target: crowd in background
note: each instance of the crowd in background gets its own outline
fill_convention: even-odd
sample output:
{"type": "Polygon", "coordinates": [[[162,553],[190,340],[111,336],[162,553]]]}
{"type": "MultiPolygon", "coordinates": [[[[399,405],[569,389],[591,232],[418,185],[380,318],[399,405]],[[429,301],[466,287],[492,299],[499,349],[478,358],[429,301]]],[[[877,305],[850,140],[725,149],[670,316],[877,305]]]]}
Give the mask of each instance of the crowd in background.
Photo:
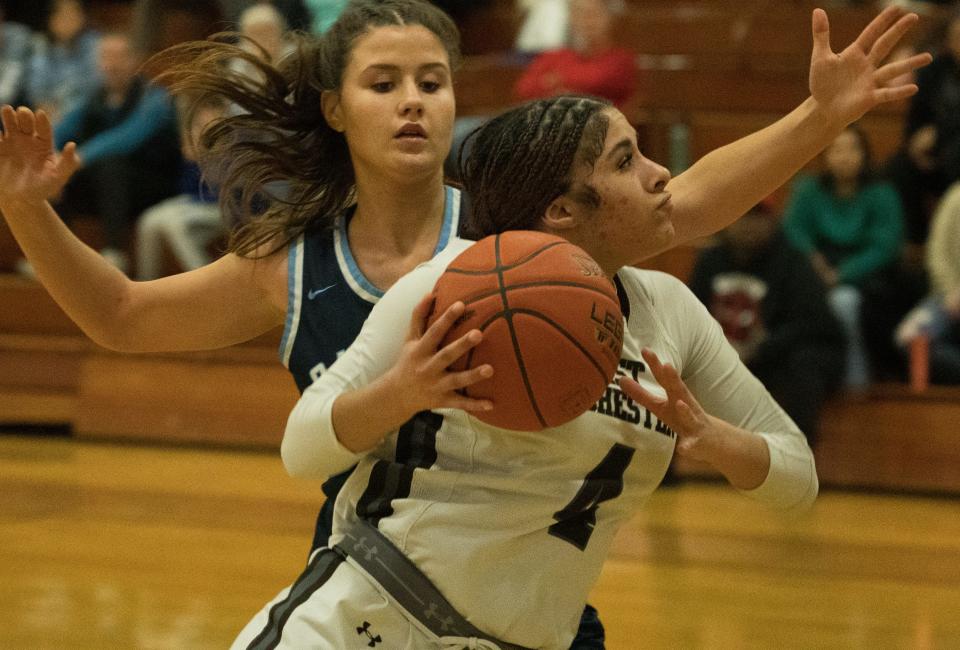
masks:
{"type": "Polygon", "coordinates": [[[908,379],[913,364],[922,363],[934,384],[960,384],[960,140],[960,8],[945,25],[941,42],[934,45],[934,62],[915,76],[920,91],[910,100],[900,147],[889,160],[875,160],[867,133],[852,124],[822,154],[817,174],[804,174],[795,179],[781,214],[765,205],[718,237],[718,245],[701,253],[690,282],[750,366],[797,422],[810,422],[805,431],[815,432],[816,414],[826,398],[840,388],[849,396],[862,395],[872,381],[908,379]]]}
{"type": "MultiPolygon", "coordinates": [[[[201,127],[231,107],[203,107],[189,126],[167,92],[144,77],[140,69],[154,43],[136,38],[134,32],[100,31],[91,28],[84,4],[79,0],[51,0],[42,32],[32,33],[26,26],[3,21],[3,8],[0,4],[0,103],[28,105],[46,111],[52,120],[57,148],[75,141],[82,166],[54,204],[68,224],[81,217],[92,217],[99,223],[102,255],[122,270],[145,280],[161,276],[167,269],[162,250],[169,250],[178,268],[193,269],[208,263],[216,253],[214,243],[226,234],[225,220],[221,218],[216,190],[203,182],[194,151],[201,127]]],[[[239,32],[246,38],[238,43],[245,52],[279,61],[291,48],[288,20],[304,30],[312,29],[314,16],[325,26],[335,18],[345,2],[308,2],[317,9],[312,15],[301,1],[276,3],[238,2],[223,8],[222,16],[236,16],[218,25],[239,32]]],[[[154,18],[163,6],[144,0],[134,12],[154,18]]],[[[33,271],[26,260],[18,261],[17,270],[28,277],[33,271]]],[[[240,59],[232,69],[237,74],[253,74],[240,59]]]]}
{"type": "MultiPolygon", "coordinates": [[[[919,89],[906,114],[902,146],[890,160],[874,160],[868,136],[855,125],[843,132],[822,156],[819,173],[797,178],[783,208],[771,201],[760,205],[702,252],[689,282],[746,362],[799,424],[813,436],[820,407],[839,388],[858,395],[873,381],[905,378],[910,351],[919,339],[928,348],[931,378],[935,383],[960,383],[960,16],[957,12],[934,49],[935,61],[916,76],[919,89]]],[[[103,255],[123,270],[145,280],[165,273],[164,249],[183,270],[209,263],[226,232],[214,188],[202,183],[194,146],[203,127],[233,107],[206,105],[188,126],[173,99],[139,73],[145,56],[164,46],[155,27],[157,14],[177,3],[137,0],[130,34],[92,30],[82,0],[51,0],[37,30],[7,20],[0,0],[0,102],[42,108],[52,117],[58,147],[70,140],[77,142],[82,167],[56,203],[65,220],[92,215],[101,223],[103,255]]],[[[516,55],[528,63],[513,89],[512,102],[566,93],[600,95],[621,106],[643,94],[642,76],[634,62],[637,53],[614,42],[612,28],[624,6],[623,0],[517,0],[525,16],[515,40],[516,55]]],[[[189,3],[192,10],[249,37],[241,46],[258,56],[280,59],[291,47],[289,29],[322,34],[345,6],[348,0],[211,0],[189,3]]],[[[437,3],[458,19],[486,3],[453,1],[437,3]]],[[[455,150],[481,118],[463,118],[455,130],[455,150]]],[[[29,275],[29,265],[22,261],[18,270],[29,275]]],[[[245,73],[240,61],[233,72],[245,73]]]]}

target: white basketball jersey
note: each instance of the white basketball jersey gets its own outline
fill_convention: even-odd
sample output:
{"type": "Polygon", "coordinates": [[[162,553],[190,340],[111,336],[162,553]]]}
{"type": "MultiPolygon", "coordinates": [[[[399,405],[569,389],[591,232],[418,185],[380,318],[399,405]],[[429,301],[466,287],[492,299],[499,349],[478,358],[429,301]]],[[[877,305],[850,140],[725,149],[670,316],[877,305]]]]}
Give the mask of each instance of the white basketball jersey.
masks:
{"type": "MultiPolygon", "coordinates": [[[[340,540],[338,525],[361,516],[372,522],[426,574],[454,606],[474,625],[494,636],[530,648],[567,648],[573,639],[582,610],[618,527],[640,508],[664,476],[674,451],[675,433],[611,384],[597,406],[565,425],[532,433],[495,428],[455,409],[421,413],[360,460],[335,503],[333,544],[340,540]]],[[[704,308],[681,282],[663,274],[626,268],[618,274],[618,287],[625,310],[625,332],[620,372],[636,379],[651,392],[663,394],[639,354],[646,346],[677,368],[708,413],[766,436],[771,450],[771,472],[767,484],[753,491],[760,498],[782,507],[802,506],[817,493],[811,453],[801,433],[742,364],[704,308]]],[[[446,266],[471,242],[457,243],[404,278],[378,303],[353,347],[305,393],[291,419],[283,445],[286,463],[320,476],[339,471],[359,460],[337,442],[329,416],[337,394],[366,384],[393,365],[405,336],[413,306],[429,291],[446,266]]]]}

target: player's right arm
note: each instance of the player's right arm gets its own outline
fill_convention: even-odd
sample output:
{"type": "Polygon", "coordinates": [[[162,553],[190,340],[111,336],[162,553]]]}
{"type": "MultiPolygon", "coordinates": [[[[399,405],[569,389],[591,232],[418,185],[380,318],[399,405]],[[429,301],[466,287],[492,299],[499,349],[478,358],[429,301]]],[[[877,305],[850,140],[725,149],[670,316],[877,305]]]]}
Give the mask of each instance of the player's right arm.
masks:
{"type": "Polygon", "coordinates": [[[620,384],[626,394],[652,412],[676,432],[678,453],[709,464],[726,478],[730,484],[755,499],[777,510],[798,513],[808,510],[817,496],[818,484],[814,458],[803,434],[742,362],[707,309],[680,281],[665,274],[647,272],[650,279],[646,286],[663,327],[679,353],[680,365],[675,367],[662,363],[651,350],[643,351],[643,358],[654,377],[666,393],[666,397],[654,395],[633,381],[621,379],[620,384]]]}
{"type": "Polygon", "coordinates": [[[290,475],[307,478],[325,478],[353,466],[364,453],[373,449],[388,435],[421,411],[442,408],[457,408],[472,411],[490,408],[488,402],[464,397],[456,391],[491,376],[492,368],[487,365],[461,372],[448,371],[449,366],[482,340],[480,332],[475,330],[440,348],[448,330],[462,313],[463,304],[452,305],[430,327],[425,326],[433,303],[429,293],[439,275],[459,250],[453,245],[437,257],[401,278],[377,303],[353,344],[316,382],[306,389],[289,417],[281,447],[281,456],[290,475]]]}
{"type": "Polygon", "coordinates": [[[92,340],[110,349],[133,352],[195,350],[222,347],[252,338],[284,322],[285,263],[280,254],[256,261],[229,255],[200,270],[150,282],[133,282],[79,240],[67,228],[47,200],[59,194],[72,173],[81,165],[72,142],[61,153],[54,150],[51,125],[45,114],[4,106],[0,111],[4,132],[0,142],[0,207],[10,229],[33,266],[37,276],[58,304],[92,340]]]}

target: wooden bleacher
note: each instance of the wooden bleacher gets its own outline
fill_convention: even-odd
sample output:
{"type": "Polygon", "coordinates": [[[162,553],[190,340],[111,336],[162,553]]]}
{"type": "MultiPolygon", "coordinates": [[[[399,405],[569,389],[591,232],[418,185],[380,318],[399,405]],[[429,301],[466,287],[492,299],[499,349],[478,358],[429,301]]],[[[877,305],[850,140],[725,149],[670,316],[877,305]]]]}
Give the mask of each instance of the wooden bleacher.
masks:
{"type": "Polygon", "coordinates": [[[274,331],[248,343],[223,350],[192,353],[152,354],[120,354],[101,348],[87,339],[35,281],[0,274],[0,404],[0,426],[68,424],[76,436],[247,446],[277,446],[286,417],[298,396],[292,380],[277,358],[280,331],[274,331]]]}
{"type": "MultiPolygon", "coordinates": [[[[277,359],[278,331],[248,343],[223,350],[198,353],[136,355],[115,353],[96,346],[80,333],[36,282],[0,274],[0,413],[0,426],[31,425],[69,425],[77,438],[101,438],[224,446],[277,448],[287,416],[298,397],[292,380],[277,359]]],[[[960,390],[935,387],[914,395],[906,385],[880,385],[862,400],[850,402],[837,400],[824,413],[819,441],[815,448],[822,485],[960,494],[960,448],[953,425],[960,420],[960,390]]],[[[652,261],[649,267],[681,273],[693,257],[681,249],[652,261]]],[[[702,467],[679,464],[680,475],[703,476],[702,467]]]]}
{"type": "MultiPolygon", "coordinates": [[[[691,159],[773,122],[808,97],[807,80],[811,46],[810,13],[817,4],[806,0],[778,4],[765,0],[751,0],[733,5],[717,0],[626,0],[627,13],[616,20],[615,41],[635,51],[641,75],[641,89],[624,112],[641,130],[645,152],[654,160],[668,161],[670,153],[668,131],[675,123],[689,126],[691,159]]],[[[503,50],[502,36],[486,46],[475,38],[469,42],[475,54],[467,57],[457,75],[458,115],[492,115],[510,105],[513,84],[522,72],[523,62],[503,50]]],[[[871,140],[877,161],[888,157],[899,146],[906,102],[879,108],[865,117],[861,123],[871,140]]],[[[861,6],[829,6],[832,44],[838,49],[852,41],[875,14],[874,8],[861,6]]],[[[911,35],[913,42],[925,42],[941,17],[924,18],[911,35]]],[[[513,4],[512,0],[495,0],[488,11],[497,13],[492,25],[504,25],[505,4],[513,4]]]]}
{"type": "MultiPolygon", "coordinates": [[[[297,391],[277,359],[278,331],[248,343],[219,351],[184,354],[123,355],[105,350],[87,340],[36,283],[8,275],[17,256],[16,245],[0,220],[0,424],[69,424],[75,436],[276,448],[297,391]]],[[[806,68],[809,56],[809,2],[775,3],[753,0],[731,6],[717,0],[628,0],[629,13],[618,25],[618,38],[635,49],[644,72],[644,90],[627,114],[640,128],[648,156],[661,162],[670,159],[669,128],[678,123],[688,126],[692,159],[774,121],[806,97],[806,68]]],[[[960,493],[960,447],[951,424],[960,420],[960,391],[936,388],[918,396],[903,385],[877,386],[865,400],[829,404],[816,450],[822,485],[960,493]]],[[[522,70],[514,59],[502,52],[512,40],[504,37],[501,26],[519,24],[510,13],[514,0],[495,0],[486,23],[483,16],[472,18],[464,42],[470,54],[457,78],[458,111],[463,115],[494,113],[507,107],[513,82],[522,70]]],[[[898,145],[904,104],[873,112],[863,122],[880,156],[888,155],[898,145]]],[[[873,14],[861,8],[830,8],[834,44],[849,42],[873,14]]],[[[697,248],[688,246],[662,255],[647,266],[688,278],[697,248]]],[[[697,468],[680,466],[681,473],[698,474],[697,468]]]]}

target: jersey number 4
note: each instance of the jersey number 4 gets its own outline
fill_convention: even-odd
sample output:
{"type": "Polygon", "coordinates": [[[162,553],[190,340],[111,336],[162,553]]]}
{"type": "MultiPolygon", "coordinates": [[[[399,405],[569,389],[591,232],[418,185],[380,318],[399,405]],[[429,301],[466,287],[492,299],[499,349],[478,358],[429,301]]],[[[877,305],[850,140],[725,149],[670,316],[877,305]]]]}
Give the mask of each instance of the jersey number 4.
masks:
{"type": "Polygon", "coordinates": [[[630,463],[634,452],[633,448],[617,443],[611,448],[604,458],[594,469],[589,472],[575,497],[561,510],[554,514],[554,518],[557,522],[548,529],[548,533],[567,542],[584,551],[596,525],[596,511],[601,503],[619,496],[623,488],[623,474],[630,463]]]}

